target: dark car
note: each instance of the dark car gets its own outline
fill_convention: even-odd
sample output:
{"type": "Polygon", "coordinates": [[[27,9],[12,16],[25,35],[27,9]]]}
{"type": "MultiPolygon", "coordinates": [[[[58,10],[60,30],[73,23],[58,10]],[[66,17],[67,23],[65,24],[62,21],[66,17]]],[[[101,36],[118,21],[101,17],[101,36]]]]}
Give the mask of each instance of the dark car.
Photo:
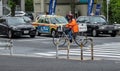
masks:
{"type": "Polygon", "coordinates": [[[98,36],[100,34],[108,34],[112,36],[113,37],[115,37],[117,34],[118,30],[116,26],[114,25],[112,25],[108,24],[108,23],[104,17],[100,16],[81,16],[77,18],[77,22],[78,24],[81,23],[85,24],[83,23],[87,24],[87,33],[92,35],[93,36],[98,36]]]}
{"type": "Polygon", "coordinates": [[[29,17],[25,16],[21,16],[24,20],[27,24],[28,23],[32,24],[32,21],[29,17]]]}
{"type": "Polygon", "coordinates": [[[0,18],[0,35],[6,35],[10,38],[16,36],[26,35],[30,35],[31,38],[34,38],[36,34],[36,30],[30,23],[26,23],[22,17],[3,17],[5,18],[0,18]]]}

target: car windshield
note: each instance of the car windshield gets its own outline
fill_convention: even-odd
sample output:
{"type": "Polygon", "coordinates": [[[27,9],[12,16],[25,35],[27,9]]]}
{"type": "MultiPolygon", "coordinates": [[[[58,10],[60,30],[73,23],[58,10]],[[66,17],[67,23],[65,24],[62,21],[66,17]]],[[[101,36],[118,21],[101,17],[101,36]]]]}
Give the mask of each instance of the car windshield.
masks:
{"type": "Polygon", "coordinates": [[[23,17],[26,23],[27,22],[32,22],[30,18],[28,17],[23,17]]]}
{"type": "Polygon", "coordinates": [[[51,23],[56,24],[63,24],[68,23],[66,19],[63,17],[51,17],[50,19],[51,23]]]}
{"type": "Polygon", "coordinates": [[[90,17],[90,22],[93,23],[100,23],[98,24],[102,23],[100,24],[106,24],[106,20],[104,18],[100,17],[90,17]]]}
{"type": "Polygon", "coordinates": [[[16,17],[14,18],[8,18],[8,25],[16,25],[25,24],[25,22],[23,18],[16,17]]]}

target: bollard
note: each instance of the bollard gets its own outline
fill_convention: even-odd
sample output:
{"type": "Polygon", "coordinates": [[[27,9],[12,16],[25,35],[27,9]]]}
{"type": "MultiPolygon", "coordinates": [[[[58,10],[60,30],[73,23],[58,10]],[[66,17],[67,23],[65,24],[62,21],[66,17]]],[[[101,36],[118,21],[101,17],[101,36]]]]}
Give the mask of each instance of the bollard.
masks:
{"type": "Polygon", "coordinates": [[[81,50],[81,60],[83,60],[83,44],[82,42],[80,46],[81,50]]]}
{"type": "Polygon", "coordinates": [[[91,39],[91,60],[94,60],[94,56],[93,49],[93,39],[91,39]]]}
{"type": "Polygon", "coordinates": [[[69,59],[69,52],[70,46],[70,42],[68,40],[68,44],[67,48],[59,48],[59,39],[57,39],[56,46],[56,58],[57,60],[59,56],[58,51],[61,50],[67,50],[67,59],[69,59]]]}
{"type": "Polygon", "coordinates": [[[67,54],[67,59],[69,59],[69,53],[70,45],[70,41],[68,39],[68,43],[67,54]]]}
{"type": "Polygon", "coordinates": [[[57,39],[56,46],[57,50],[56,48],[56,59],[58,59],[58,52],[59,48],[58,50],[59,46],[59,39],[57,39]]]}
{"type": "MultiPolygon", "coordinates": [[[[93,39],[89,38],[87,38],[83,39],[87,41],[88,39],[91,43],[91,60],[94,60],[94,56],[93,49],[93,39]]],[[[80,43],[81,55],[81,60],[83,60],[83,45],[84,47],[83,43],[80,43]]]]}
{"type": "Polygon", "coordinates": [[[93,39],[89,38],[88,40],[90,40],[91,44],[91,50],[90,48],[91,52],[91,60],[94,60],[94,56],[93,45],[93,39]]]}

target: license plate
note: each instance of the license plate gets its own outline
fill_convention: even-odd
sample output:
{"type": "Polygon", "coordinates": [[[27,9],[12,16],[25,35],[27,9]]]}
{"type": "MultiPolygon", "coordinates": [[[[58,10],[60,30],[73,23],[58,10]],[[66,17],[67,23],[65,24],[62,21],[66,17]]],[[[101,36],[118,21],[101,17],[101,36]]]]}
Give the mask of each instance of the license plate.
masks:
{"type": "Polygon", "coordinates": [[[24,35],[25,34],[29,33],[29,31],[24,31],[24,35]]]}
{"type": "Polygon", "coordinates": [[[109,33],[112,33],[112,31],[109,31],[109,33]]]}

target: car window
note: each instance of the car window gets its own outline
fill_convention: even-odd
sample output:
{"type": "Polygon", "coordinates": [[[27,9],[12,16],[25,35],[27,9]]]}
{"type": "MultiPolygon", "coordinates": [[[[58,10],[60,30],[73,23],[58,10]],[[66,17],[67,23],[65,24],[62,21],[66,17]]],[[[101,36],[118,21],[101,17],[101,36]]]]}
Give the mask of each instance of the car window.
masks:
{"type": "Polygon", "coordinates": [[[31,19],[28,17],[23,17],[26,23],[27,22],[31,22],[31,19]]]}
{"type": "Polygon", "coordinates": [[[49,24],[49,18],[46,18],[45,21],[45,23],[49,24]]]}
{"type": "Polygon", "coordinates": [[[45,19],[44,17],[40,17],[40,20],[39,18],[38,23],[44,23],[45,19]]]}
{"type": "Polygon", "coordinates": [[[89,23],[89,17],[85,17],[85,20],[84,18],[85,23],[89,23]]]}
{"type": "Polygon", "coordinates": [[[23,18],[17,17],[15,18],[8,18],[7,22],[8,20],[8,25],[16,25],[25,24],[25,22],[23,18]]]}
{"type": "Polygon", "coordinates": [[[90,22],[93,23],[100,23],[98,24],[102,23],[100,24],[106,24],[106,20],[104,18],[100,17],[90,17],[90,22]]]}
{"type": "Polygon", "coordinates": [[[85,21],[85,17],[80,17],[77,19],[77,23],[85,23],[86,19],[85,21]]]}
{"type": "Polygon", "coordinates": [[[64,18],[66,17],[51,17],[50,19],[51,23],[56,24],[63,24],[68,23],[66,19],[64,18]]]}

